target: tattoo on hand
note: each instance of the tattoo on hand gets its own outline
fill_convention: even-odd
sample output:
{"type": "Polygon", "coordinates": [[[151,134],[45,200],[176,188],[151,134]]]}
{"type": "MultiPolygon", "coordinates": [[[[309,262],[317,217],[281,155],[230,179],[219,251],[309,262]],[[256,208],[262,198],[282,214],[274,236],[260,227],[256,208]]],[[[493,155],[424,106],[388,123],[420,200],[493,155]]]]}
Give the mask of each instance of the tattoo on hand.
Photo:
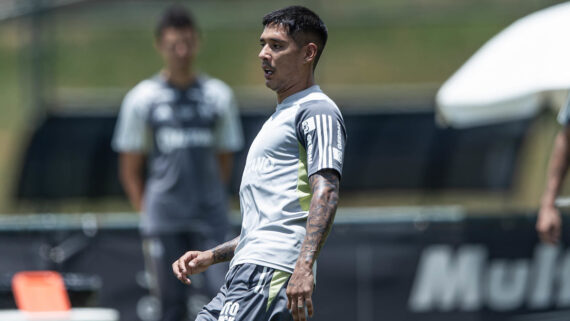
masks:
{"type": "Polygon", "coordinates": [[[214,264],[217,263],[228,261],[232,259],[234,255],[235,249],[239,241],[239,236],[235,238],[218,246],[211,250],[213,252],[213,256],[214,264]]]}

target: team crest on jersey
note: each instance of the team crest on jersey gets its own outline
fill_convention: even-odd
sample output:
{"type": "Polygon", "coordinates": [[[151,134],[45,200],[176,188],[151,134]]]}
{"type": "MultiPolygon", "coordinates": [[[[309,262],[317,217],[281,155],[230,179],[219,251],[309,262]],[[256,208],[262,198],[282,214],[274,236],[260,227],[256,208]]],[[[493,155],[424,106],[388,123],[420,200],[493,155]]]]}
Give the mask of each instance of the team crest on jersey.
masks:
{"type": "Polygon", "coordinates": [[[198,106],[198,111],[199,115],[203,118],[212,118],[214,115],[215,111],[215,107],[212,103],[208,103],[208,100],[204,100],[196,106],[198,106]]]}
{"type": "Polygon", "coordinates": [[[306,134],[315,130],[315,122],[314,117],[311,117],[302,122],[302,128],[305,134],[306,134]]]}
{"type": "Polygon", "coordinates": [[[153,118],[157,121],[163,121],[171,119],[173,117],[173,113],[172,109],[169,105],[165,104],[160,104],[155,110],[153,114],[153,118]]]}

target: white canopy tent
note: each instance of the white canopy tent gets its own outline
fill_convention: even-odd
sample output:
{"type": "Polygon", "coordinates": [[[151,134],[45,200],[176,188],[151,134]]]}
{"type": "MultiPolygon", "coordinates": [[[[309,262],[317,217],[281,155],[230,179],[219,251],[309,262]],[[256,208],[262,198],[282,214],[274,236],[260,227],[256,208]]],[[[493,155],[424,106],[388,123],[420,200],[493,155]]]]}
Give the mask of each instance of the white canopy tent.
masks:
{"type": "Polygon", "coordinates": [[[437,116],[439,121],[446,125],[459,128],[490,124],[531,117],[539,112],[542,107],[549,106],[558,108],[564,103],[570,84],[570,2],[543,9],[518,20],[492,38],[483,46],[449,79],[440,88],[436,97],[437,116]]]}

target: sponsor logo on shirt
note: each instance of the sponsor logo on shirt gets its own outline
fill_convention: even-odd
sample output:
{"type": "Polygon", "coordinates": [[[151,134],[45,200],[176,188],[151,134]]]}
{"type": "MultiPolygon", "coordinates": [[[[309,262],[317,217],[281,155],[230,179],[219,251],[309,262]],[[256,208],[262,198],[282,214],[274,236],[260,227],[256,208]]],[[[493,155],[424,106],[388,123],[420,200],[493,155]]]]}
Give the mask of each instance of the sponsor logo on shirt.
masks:
{"type": "Polygon", "coordinates": [[[342,151],[343,147],[342,143],[343,141],[343,139],[341,129],[341,125],[340,121],[337,120],[337,149],[341,151],[342,151]]]}
{"type": "Polygon", "coordinates": [[[302,128],[304,133],[306,134],[315,130],[315,122],[314,117],[311,117],[302,122],[302,128]]]}
{"type": "Polygon", "coordinates": [[[260,174],[267,173],[273,170],[274,166],[274,163],[272,159],[268,157],[259,157],[247,161],[245,166],[244,173],[255,173],[260,174]]]}
{"type": "Polygon", "coordinates": [[[164,153],[169,153],[176,149],[188,148],[189,147],[208,147],[213,145],[214,141],[214,137],[212,133],[209,129],[201,128],[190,128],[188,129],[164,127],[158,130],[156,136],[157,148],[164,153]]]}
{"type": "Polygon", "coordinates": [[[337,120],[336,123],[336,147],[332,148],[333,155],[333,159],[337,161],[342,164],[343,158],[343,142],[344,138],[342,135],[342,129],[341,124],[339,120],[337,120]]]}
{"type": "Polygon", "coordinates": [[[311,165],[313,162],[313,150],[314,146],[312,140],[312,136],[313,135],[309,134],[307,136],[307,159],[308,165],[311,165]]]}
{"type": "Polygon", "coordinates": [[[221,311],[220,312],[220,317],[219,315],[218,321],[234,321],[238,312],[240,307],[239,304],[240,303],[229,301],[224,304],[224,305],[221,311]]]}

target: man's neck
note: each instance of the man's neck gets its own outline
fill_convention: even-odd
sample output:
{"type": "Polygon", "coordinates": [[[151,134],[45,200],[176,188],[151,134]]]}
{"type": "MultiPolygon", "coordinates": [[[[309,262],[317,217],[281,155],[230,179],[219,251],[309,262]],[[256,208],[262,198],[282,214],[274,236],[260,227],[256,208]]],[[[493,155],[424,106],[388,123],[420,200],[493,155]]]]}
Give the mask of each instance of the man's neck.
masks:
{"type": "Polygon", "coordinates": [[[306,79],[306,81],[300,82],[299,82],[279,92],[277,92],[277,99],[279,104],[281,103],[288,97],[299,92],[311,87],[315,85],[314,77],[312,76],[306,79]]]}
{"type": "Polygon", "coordinates": [[[170,84],[178,88],[184,88],[188,87],[195,82],[196,77],[194,73],[189,69],[179,69],[173,70],[167,69],[163,69],[162,74],[166,81],[170,84]]]}

